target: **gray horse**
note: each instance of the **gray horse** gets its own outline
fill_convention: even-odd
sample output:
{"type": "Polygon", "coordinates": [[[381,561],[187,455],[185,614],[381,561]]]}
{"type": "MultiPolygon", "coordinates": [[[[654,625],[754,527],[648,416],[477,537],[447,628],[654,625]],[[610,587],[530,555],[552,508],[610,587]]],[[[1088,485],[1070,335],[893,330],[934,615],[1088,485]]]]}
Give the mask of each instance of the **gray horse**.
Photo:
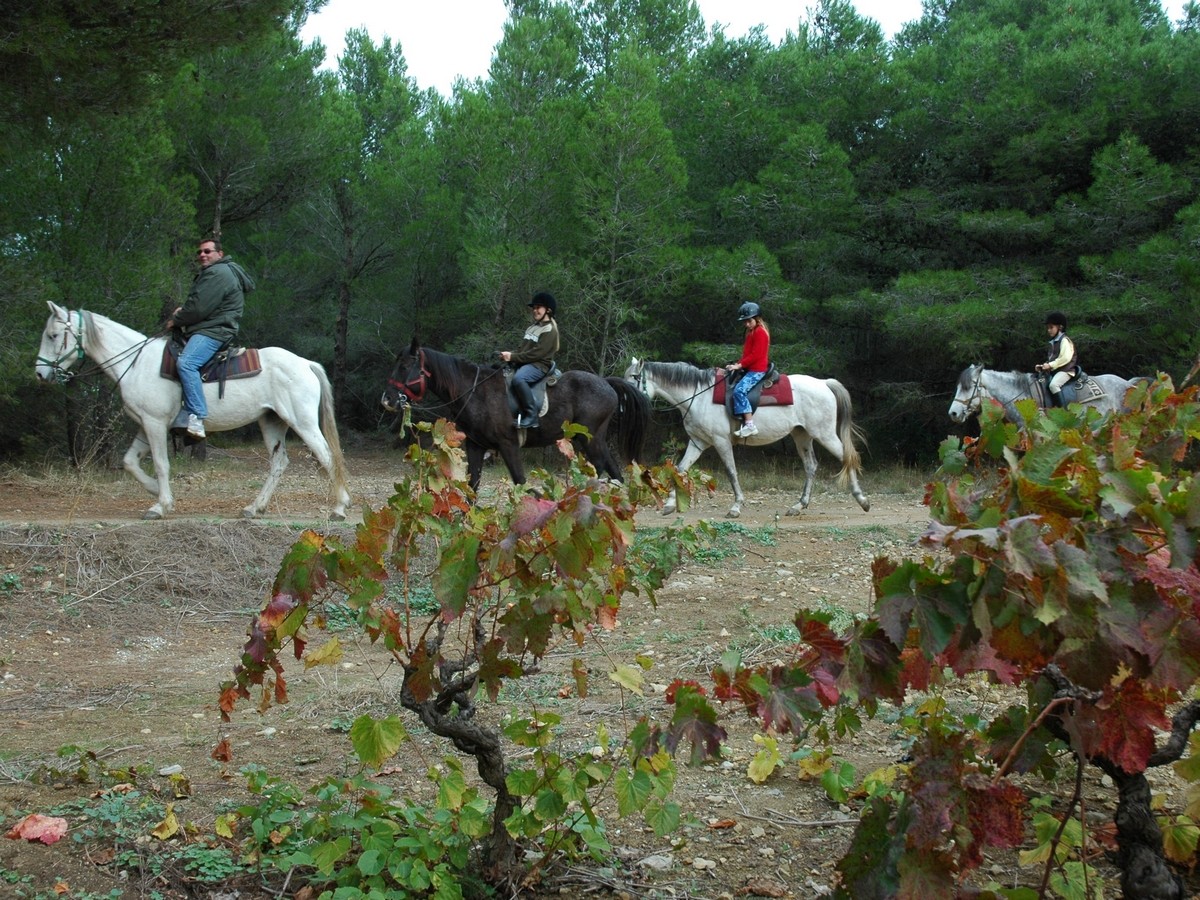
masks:
{"type": "MultiPolygon", "coordinates": [[[[1034,374],[1014,371],[1004,372],[987,369],[980,364],[967,366],[959,376],[956,392],[949,409],[949,416],[956,423],[965,422],[970,416],[978,413],[983,399],[990,398],[1000,403],[1011,421],[1023,426],[1023,421],[1013,404],[1020,399],[1033,399],[1041,409],[1049,405],[1049,398],[1042,380],[1034,374]]],[[[1112,374],[1088,376],[1084,383],[1076,388],[1076,402],[1093,405],[1102,413],[1106,414],[1122,408],[1127,391],[1140,379],[1128,380],[1112,374]]]]}

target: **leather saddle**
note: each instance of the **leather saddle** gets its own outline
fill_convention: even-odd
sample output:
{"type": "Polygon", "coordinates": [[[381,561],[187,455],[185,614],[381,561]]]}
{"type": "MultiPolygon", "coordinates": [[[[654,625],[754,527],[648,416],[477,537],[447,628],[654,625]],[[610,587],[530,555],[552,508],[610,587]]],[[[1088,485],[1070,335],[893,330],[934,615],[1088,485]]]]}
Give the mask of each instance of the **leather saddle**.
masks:
{"type": "MultiPolygon", "coordinates": [[[[201,380],[206,383],[216,383],[220,385],[219,396],[223,397],[225,381],[234,379],[252,377],[261,373],[262,367],[257,348],[227,347],[218,351],[200,370],[201,380]]],[[[183,346],[170,339],[165,346],[160,367],[160,375],[165,378],[178,381],[177,357],[183,346]]]]}
{"type": "MultiPolygon", "coordinates": [[[[773,362],[769,362],[766,374],[746,395],[753,412],[757,411],[760,404],[773,405],[791,405],[792,401],[790,381],[784,378],[773,362]]],[[[738,418],[733,414],[732,402],[733,388],[744,373],[740,372],[718,379],[718,386],[724,386],[723,395],[719,397],[714,389],[714,401],[722,403],[731,419],[738,418]]]]}
{"type": "MultiPolygon", "coordinates": [[[[550,370],[540,379],[531,386],[533,393],[535,408],[540,419],[548,411],[548,388],[556,384],[563,374],[556,363],[552,363],[550,370]]],[[[516,370],[513,366],[505,366],[505,376],[506,392],[510,413],[515,416],[519,411],[519,404],[512,390],[512,383],[516,370]]]]}

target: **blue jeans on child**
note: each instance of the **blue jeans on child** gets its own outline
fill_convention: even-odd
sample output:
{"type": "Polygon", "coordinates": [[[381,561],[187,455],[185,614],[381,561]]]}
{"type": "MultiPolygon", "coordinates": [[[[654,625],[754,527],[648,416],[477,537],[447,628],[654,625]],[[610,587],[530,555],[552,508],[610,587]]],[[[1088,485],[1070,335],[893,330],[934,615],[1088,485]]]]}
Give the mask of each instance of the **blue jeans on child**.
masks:
{"type": "Polygon", "coordinates": [[[185,347],[180,353],[176,362],[177,371],[183,393],[183,404],[186,409],[201,419],[207,418],[207,408],[199,371],[216,353],[222,346],[221,342],[211,337],[196,333],[189,338],[185,347]]]}
{"type": "Polygon", "coordinates": [[[766,372],[753,372],[747,371],[736,383],[732,390],[732,405],[734,414],[741,415],[751,412],[751,407],[747,397],[749,391],[757,385],[765,376],[766,372]]]}

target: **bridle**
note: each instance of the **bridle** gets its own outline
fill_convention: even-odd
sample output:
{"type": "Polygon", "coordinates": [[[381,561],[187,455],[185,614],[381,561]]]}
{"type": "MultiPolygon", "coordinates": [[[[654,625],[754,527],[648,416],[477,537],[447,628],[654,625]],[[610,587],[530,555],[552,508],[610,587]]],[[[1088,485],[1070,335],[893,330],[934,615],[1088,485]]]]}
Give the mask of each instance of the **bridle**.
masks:
{"type": "Polygon", "coordinates": [[[65,361],[71,358],[72,364],[82,361],[85,357],[83,336],[85,329],[82,310],[75,310],[78,318],[78,331],[71,326],[69,311],[62,335],[61,351],[55,359],[49,359],[41,356],[37,357],[37,363],[44,363],[51,368],[55,375],[55,380],[59,383],[65,383],[73,377],[68,367],[61,365],[65,361]],[[68,335],[75,338],[75,349],[68,349],[68,335]]]}
{"type": "Polygon", "coordinates": [[[983,396],[987,393],[984,389],[982,383],[982,373],[983,369],[981,365],[980,367],[976,369],[973,381],[973,389],[971,394],[964,405],[969,413],[977,413],[981,410],[983,396]]]}
{"type": "MultiPolygon", "coordinates": [[[[428,381],[433,375],[428,367],[424,348],[419,348],[417,354],[417,366],[419,374],[415,377],[402,382],[390,377],[387,383],[399,393],[403,405],[407,403],[415,404],[420,402],[424,397],[428,388],[428,381]]],[[[428,411],[441,409],[452,410],[457,403],[464,408],[481,385],[496,376],[502,373],[503,369],[497,369],[484,376],[482,367],[477,366],[471,387],[456,397],[450,397],[449,402],[423,408],[428,411]]]]}
{"type": "Polygon", "coordinates": [[[419,374],[416,378],[401,382],[393,378],[388,378],[388,384],[400,392],[402,396],[412,403],[418,403],[425,395],[427,388],[427,381],[431,374],[426,365],[425,351],[422,347],[418,352],[417,359],[419,374]]]}

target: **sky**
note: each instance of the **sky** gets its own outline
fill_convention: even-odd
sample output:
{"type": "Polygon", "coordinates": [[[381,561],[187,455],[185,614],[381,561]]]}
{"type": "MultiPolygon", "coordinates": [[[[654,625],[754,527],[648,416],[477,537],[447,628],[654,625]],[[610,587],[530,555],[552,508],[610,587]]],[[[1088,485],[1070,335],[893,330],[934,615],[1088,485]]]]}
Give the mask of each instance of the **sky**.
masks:
{"type": "MultiPolygon", "coordinates": [[[[309,18],[300,34],[306,44],[319,38],[326,48],[326,66],[333,68],[342,49],[344,35],[348,29],[365,27],[377,46],[386,36],[399,43],[411,76],[421,89],[432,87],[448,97],[457,74],[470,79],[486,76],[494,49],[500,40],[508,12],[503,0],[330,0],[320,13],[309,18]]],[[[805,18],[806,8],[817,5],[810,0],[794,3],[785,0],[697,0],[707,27],[720,23],[728,36],[735,38],[745,35],[754,25],[764,24],[768,38],[776,45],[805,18]]],[[[921,16],[921,0],[855,0],[855,9],[878,22],[889,38],[904,24],[921,16]]]]}
{"type": "MultiPolygon", "coordinates": [[[[330,0],[320,13],[309,18],[300,34],[306,44],[319,38],[326,48],[326,67],[335,68],[347,29],[365,27],[375,45],[380,45],[386,36],[401,47],[410,75],[421,89],[432,87],[449,97],[456,75],[469,79],[486,76],[494,50],[500,39],[508,11],[503,0],[330,0]]],[[[756,25],[764,24],[769,40],[777,44],[801,23],[808,8],[817,5],[811,0],[696,0],[708,28],[720,23],[728,37],[739,38],[756,25]]],[[[877,21],[889,39],[906,23],[921,17],[922,0],[853,0],[859,14],[877,21]]],[[[1183,0],[1168,0],[1163,5],[1172,22],[1180,17],[1183,0]]]]}

